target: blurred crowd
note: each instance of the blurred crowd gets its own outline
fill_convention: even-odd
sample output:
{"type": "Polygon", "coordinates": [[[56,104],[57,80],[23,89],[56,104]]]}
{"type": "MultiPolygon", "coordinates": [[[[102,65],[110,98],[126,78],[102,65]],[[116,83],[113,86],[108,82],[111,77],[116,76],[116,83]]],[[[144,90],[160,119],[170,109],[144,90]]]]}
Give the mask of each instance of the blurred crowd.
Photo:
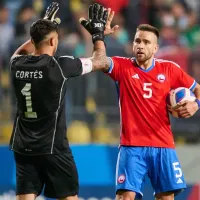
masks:
{"type": "MultiPolygon", "coordinates": [[[[137,25],[141,23],[148,23],[158,28],[161,35],[159,43],[161,48],[155,57],[170,60],[176,62],[200,83],[200,0],[92,0],[54,0],[60,3],[60,9],[57,14],[61,18],[62,22],[59,28],[59,42],[58,55],[72,55],[76,57],[87,57],[92,55],[92,49],[91,36],[79,25],[79,18],[83,17],[87,18],[87,10],[89,5],[94,2],[102,3],[105,7],[109,7],[116,12],[112,25],[119,25],[119,29],[114,34],[107,37],[106,42],[107,52],[108,56],[132,56],[132,43],[137,25]]],[[[72,143],[117,143],[119,139],[119,113],[117,95],[114,82],[108,77],[99,71],[85,76],[74,78],[69,81],[66,100],[67,108],[66,107],[68,130],[68,137],[72,143]]],[[[15,99],[13,95],[9,77],[9,60],[16,48],[29,39],[29,27],[35,20],[44,16],[45,9],[53,1],[49,0],[1,0],[0,3],[0,141],[8,141],[12,128],[12,123],[15,112],[16,112],[15,99]]],[[[200,124],[198,119],[200,115],[198,112],[195,116],[188,120],[172,119],[173,128],[175,135],[176,141],[181,143],[188,142],[200,142],[200,124]]]]}

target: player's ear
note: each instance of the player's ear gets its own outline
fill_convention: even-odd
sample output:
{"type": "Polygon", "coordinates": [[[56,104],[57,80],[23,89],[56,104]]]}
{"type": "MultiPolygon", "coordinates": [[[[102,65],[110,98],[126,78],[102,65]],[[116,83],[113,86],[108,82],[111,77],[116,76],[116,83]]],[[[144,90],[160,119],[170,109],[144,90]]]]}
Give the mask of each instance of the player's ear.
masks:
{"type": "Polygon", "coordinates": [[[50,46],[54,46],[55,45],[55,41],[53,37],[52,36],[49,40],[49,44],[50,46]]]}
{"type": "Polygon", "coordinates": [[[56,36],[54,36],[50,39],[53,39],[51,40],[52,44],[51,46],[56,46],[57,44],[57,40],[56,36]]]}
{"type": "Polygon", "coordinates": [[[159,47],[158,43],[156,46],[155,44],[154,53],[155,55],[157,51],[158,51],[159,47]]]}

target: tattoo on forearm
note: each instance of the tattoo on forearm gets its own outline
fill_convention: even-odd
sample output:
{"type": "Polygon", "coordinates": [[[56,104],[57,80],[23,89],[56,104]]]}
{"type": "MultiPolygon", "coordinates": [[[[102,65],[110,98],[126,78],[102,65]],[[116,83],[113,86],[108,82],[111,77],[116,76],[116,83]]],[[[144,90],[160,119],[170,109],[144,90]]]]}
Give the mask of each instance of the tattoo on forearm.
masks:
{"type": "Polygon", "coordinates": [[[93,66],[93,71],[101,70],[106,71],[110,70],[109,69],[110,64],[110,60],[107,58],[105,49],[104,49],[98,48],[100,49],[95,49],[95,51],[94,51],[92,60],[93,66]]]}

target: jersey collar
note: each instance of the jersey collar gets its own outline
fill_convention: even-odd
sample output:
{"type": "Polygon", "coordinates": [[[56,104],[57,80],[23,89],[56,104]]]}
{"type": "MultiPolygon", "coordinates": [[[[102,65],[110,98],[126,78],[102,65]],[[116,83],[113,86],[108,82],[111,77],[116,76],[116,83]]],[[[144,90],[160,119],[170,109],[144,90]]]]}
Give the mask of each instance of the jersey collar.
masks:
{"type": "Polygon", "coordinates": [[[152,64],[147,70],[144,69],[139,66],[136,61],[136,58],[135,57],[133,58],[136,65],[139,69],[145,72],[148,72],[154,68],[155,64],[155,59],[153,59],[152,64]]]}

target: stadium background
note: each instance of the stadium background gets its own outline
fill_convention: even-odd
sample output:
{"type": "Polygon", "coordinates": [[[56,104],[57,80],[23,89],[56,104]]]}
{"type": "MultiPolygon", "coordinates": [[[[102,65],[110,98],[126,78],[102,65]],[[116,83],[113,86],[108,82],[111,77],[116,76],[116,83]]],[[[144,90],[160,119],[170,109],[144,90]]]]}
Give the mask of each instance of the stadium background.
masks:
{"type": "MultiPolygon", "coordinates": [[[[108,200],[114,198],[115,170],[115,166],[117,154],[117,146],[119,138],[119,112],[117,99],[117,95],[114,83],[110,78],[100,72],[96,72],[85,76],[74,78],[69,81],[66,102],[67,106],[66,110],[67,114],[68,136],[78,167],[81,187],[80,192],[80,197],[84,199],[96,200],[100,199],[108,200]]],[[[120,27],[116,33],[106,38],[107,52],[108,56],[132,56],[132,42],[136,27],[140,23],[149,23],[159,28],[161,34],[160,41],[160,49],[156,56],[158,58],[171,60],[176,62],[200,83],[200,0],[194,0],[96,0],[107,7],[111,7],[116,13],[113,24],[118,24],[120,27]]],[[[21,44],[29,38],[29,28],[32,22],[43,15],[46,7],[52,1],[48,0],[0,0],[0,145],[0,199],[14,199],[15,179],[15,171],[13,157],[7,146],[12,129],[13,118],[16,110],[15,103],[9,77],[9,59],[15,49],[21,44]]],[[[200,150],[200,111],[195,116],[187,120],[171,118],[173,130],[177,146],[177,150],[179,155],[188,185],[188,189],[177,198],[179,200],[200,200],[200,158],[199,154],[200,150]]],[[[79,17],[83,16],[87,17],[87,9],[89,4],[95,1],[87,0],[57,0],[60,4],[60,9],[58,14],[62,21],[59,29],[60,39],[58,51],[58,55],[73,55],[77,57],[86,57],[91,56],[92,50],[92,45],[90,36],[86,31],[82,29],[78,22],[79,17]]],[[[145,185],[145,200],[153,200],[151,187],[148,179],[145,185]]]]}

